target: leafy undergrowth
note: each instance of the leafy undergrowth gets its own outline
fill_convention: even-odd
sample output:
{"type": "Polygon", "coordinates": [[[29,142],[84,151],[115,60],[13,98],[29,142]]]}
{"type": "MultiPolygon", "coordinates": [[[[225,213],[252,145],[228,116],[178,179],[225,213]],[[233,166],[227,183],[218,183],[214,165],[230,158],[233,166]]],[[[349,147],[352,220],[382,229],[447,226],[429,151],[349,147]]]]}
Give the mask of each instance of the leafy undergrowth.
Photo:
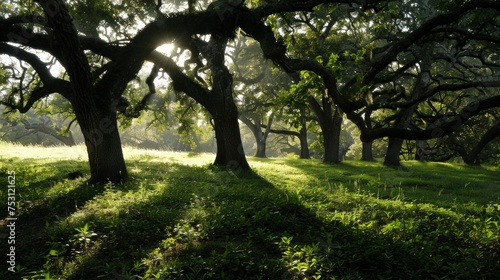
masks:
{"type": "MultiPolygon", "coordinates": [[[[50,156],[56,153],[68,155],[57,148],[40,151],[35,159],[21,147],[16,147],[16,156],[0,156],[0,182],[7,182],[7,170],[16,170],[16,197],[19,203],[16,237],[16,274],[0,270],[1,279],[104,279],[495,279],[500,273],[500,178],[497,168],[475,168],[450,164],[407,162],[401,170],[386,168],[380,164],[351,161],[338,165],[326,165],[314,160],[282,159],[249,159],[255,173],[232,172],[209,165],[214,155],[171,153],[125,149],[131,179],[125,183],[100,186],[87,186],[85,177],[69,181],[67,174],[76,170],[88,173],[85,162],[70,155],[65,158],[50,156]]],[[[7,229],[2,226],[0,234],[6,241],[7,229]]],[[[5,187],[1,193],[2,201],[7,201],[5,187]]],[[[1,242],[1,251],[6,252],[7,242],[1,242]]]]}

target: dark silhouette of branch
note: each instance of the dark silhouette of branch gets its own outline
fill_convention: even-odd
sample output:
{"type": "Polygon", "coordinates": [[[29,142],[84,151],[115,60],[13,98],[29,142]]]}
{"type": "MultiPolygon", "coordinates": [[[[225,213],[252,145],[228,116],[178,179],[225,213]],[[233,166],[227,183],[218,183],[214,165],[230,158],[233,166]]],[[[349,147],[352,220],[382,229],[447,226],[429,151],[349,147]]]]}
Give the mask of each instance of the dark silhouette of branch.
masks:
{"type": "Polygon", "coordinates": [[[453,133],[456,130],[469,119],[483,111],[493,108],[497,108],[500,107],[500,95],[492,97],[473,102],[460,111],[458,115],[453,116],[451,120],[444,123],[437,127],[424,130],[410,130],[395,128],[382,128],[371,130],[362,130],[361,139],[364,142],[369,142],[384,137],[393,137],[416,140],[423,140],[437,138],[453,133]]]}
{"type": "MultiPolygon", "coordinates": [[[[271,133],[284,135],[300,137],[300,133],[295,131],[286,130],[276,129],[269,129],[270,134],[271,133]]],[[[267,125],[263,124],[261,124],[261,127],[267,129],[268,127],[267,125]]]]}
{"type": "Polygon", "coordinates": [[[29,130],[42,133],[53,137],[62,142],[66,145],[71,146],[75,146],[75,141],[70,131],[67,136],[65,136],[60,133],[63,130],[59,128],[54,129],[53,127],[45,125],[44,123],[40,123],[34,124],[26,120],[23,120],[22,122],[27,130],[29,130]]]}

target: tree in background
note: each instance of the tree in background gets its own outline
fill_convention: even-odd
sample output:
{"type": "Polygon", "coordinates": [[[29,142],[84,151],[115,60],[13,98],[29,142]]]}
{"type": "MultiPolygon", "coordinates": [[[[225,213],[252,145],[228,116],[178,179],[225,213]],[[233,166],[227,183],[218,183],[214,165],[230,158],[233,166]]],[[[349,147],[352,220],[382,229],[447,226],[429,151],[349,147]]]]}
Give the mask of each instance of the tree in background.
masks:
{"type": "MultiPolygon", "coordinates": [[[[237,91],[236,98],[240,113],[239,118],[251,131],[255,139],[256,144],[255,157],[266,157],[267,140],[270,133],[277,133],[277,130],[273,128],[274,121],[278,121],[283,120],[297,127],[301,125],[294,114],[285,116],[284,111],[302,110],[301,104],[286,99],[292,80],[290,76],[276,68],[263,58],[262,53],[258,45],[255,41],[251,41],[244,36],[239,36],[235,42],[233,53],[228,55],[231,59],[233,72],[234,72],[237,91]]],[[[307,143],[307,134],[305,131],[305,141],[304,158],[308,158],[307,143]]],[[[288,135],[294,135],[301,139],[299,131],[288,135]]]]}

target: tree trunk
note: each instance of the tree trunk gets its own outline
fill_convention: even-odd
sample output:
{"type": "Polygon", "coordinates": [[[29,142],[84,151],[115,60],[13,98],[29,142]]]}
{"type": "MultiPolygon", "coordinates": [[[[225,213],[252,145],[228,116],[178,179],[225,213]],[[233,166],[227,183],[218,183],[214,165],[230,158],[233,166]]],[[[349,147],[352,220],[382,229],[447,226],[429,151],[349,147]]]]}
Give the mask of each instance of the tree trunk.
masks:
{"type": "Polygon", "coordinates": [[[266,141],[264,133],[262,133],[262,124],[260,118],[258,117],[253,118],[254,122],[249,118],[243,115],[240,115],[239,119],[249,128],[253,135],[255,139],[257,148],[254,154],[255,157],[264,158],[266,157],[266,141]]]}
{"type": "Polygon", "coordinates": [[[121,143],[117,125],[116,112],[109,101],[109,92],[96,93],[94,86],[95,83],[88,60],[79,41],[78,34],[64,1],[58,0],[38,0],[46,12],[48,23],[57,42],[56,46],[61,53],[61,62],[67,71],[70,78],[72,93],[70,98],[76,117],[84,135],[88,153],[91,176],[90,183],[97,183],[118,182],[128,177],[121,148],[121,143]]]}
{"type": "Polygon", "coordinates": [[[102,117],[95,117],[96,114],[89,113],[82,115],[79,113],[77,117],[84,136],[88,154],[91,177],[89,183],[97,183],[120,182],[127,178],[128,174],[124,160],[116,116],[116,114],[112,113],[102,117]]]}
{"type": "Polygon", "coordinates": [[[269,133],[270,133],[273,120],[273,115],[271,115],[268,120],[268,124],[264,126],[261,121],[260,117],[254,117],[254,122],[246,116],[240,116],[239,118],[251,131],[255,138],[257,147],[254,156],[261,158],[266,158],[266,154],[267,140],[269,133]],[[263,127],[265,127],[265,132],[261,132],[263,127]]]}
{"type": "Polygon", "coordinates": [[[255,157],[262,158],[266,158],[266,140],[263,138],[265,137],[260,137],[259,141],[257,143],[257,147],[255,155],[255,157]]]}
{"type": "Polygon", "coordinates": [[[228,40],[227,36],[217,35],[212,35],[209,43],[210,55],[208,63],[211,69],[213,82],[211,102],[208,107],[214,121],[215,131],[217,146],[217,153],[214,165],[225,166],[232,170],[249,170],[250,167],[246,159],[241,138],[238,117],[238,110],[233,98],[233,80],[231,75],[225,64],[225,49],[228,40]]]}
{"type": "Polygon", "coordinates": [[[341,159],[340,148],[340,137],[342,122],[342,118],[341,114],[337,108],[334,114],[333,119],[325,121],[326,126],[322,128],[324,135],[324,142],[323,142],[325,150],[324,161],[326,163],[340,163],[341,159]]]}
{"type": "Polygon", "coordinates": [[[415,159],[419,161],[425,161],[425,156],[427,148],[427,142],[423,140],[416,140],[415,142],[416,144],[415,159]]]}
{"type": "Polygon", "coordinates": [[[322,95],[322,107],[313,96],[309,96],[308,100],[311,108],[317,117],[323,134],[324,157],[323,162],[328,163],[340,163],[340,136],[342,120],[342,115],[337,107],[334,110],[331,100],[326,95],[322,95]]]}
{"type": "Polygon", "coordinates": [[[400,165],[400,154],[402,145],[404,140],[400,138],[390,137],[387,152],[384,161],[384,165],[394,167],[399,167],[400,165]]]}
{"type": "Polygon", "coordinates": [[[231,97],[231,104],[225,104],[235,108],[231,110],[222,110],[212,115],[214,121],[217,149],[216,158],[213,165],[225,166],[232,170],[246,170],[250,169],[244,153],[239,126],[237,109],[231,97]]]}
{"type": "Polygon", "coordinates": [[[300,158],[303,159],[308,159],[310,158],[310,154],[308,145],[307,136],[307,132],[306,119],[303,113],[300,120],[301,124],[301,128],[299,132],[300,150],[300,158]]]}
{"type": "Polygon", "coordinates": [[[340,163],[340,148],[339,144],[340,136],[340,131],[337,126],[332,128],[329,128],[325,130],[323,130],[323,143],[325,151],[324,158],[323,162],[328,163],[340,163]]]}
{"type": "Polygon", "coordinates": [[[364,161],[374,161],[373,154],[373,142],[362,142],[362,156],[361,160],[364,161]]]}
{"type": "MultiPolygon", "coordinates": [[[[400,166],[400,157],[402,145],[405,140],[401,138],[389,137],[388,149],[384,161],[384,165],[394,167],[400,166]]],[[[411,107],[399,112],[399,115],[396,121],[395,127],[400,128],[406,128],[410,125],[411,119],[417,107],[415,105],[411,107]]]]}
{"type": "MultiPolygon", "coordinates": [[[[261,131],[261,136],[260,140],[257,144],[257,149],[256,156],[259,157],[264,158],[266,157],[267,141],[269,134],[270,133],[274,117],[274,113],[272,113],[269,117],[267,126],[264,132],[262,133],[261,131]]],[[[261,126],[260,123],[259,126],[261,126]]]]}
{"type": "Polygon", "coordinates": [[[262,158],[266,158],[266,150],[267,138],[264,133],[262,133],[261,129],[261,125],[260,121],[257,121],[257,124],[253,124],[252,125],[251,120],[249,126],[255,138],[256,142],[256,148],[254,156],[257,157],[262,158]]]}
{"type": "MultiPolygon", "coordinates": [[[[431,64],[433,60],[431,53],[425,53],[423,58],[420,64],[421,72],[419,76],[413,89],[412,99],[416,99],[424,93],[428,86],[430,82],[431,77],[430,72],[431,68],[431,64]]],[[[402,145],[404,140],[400,138],[390,137],[388,147],[387,153],[384,161],[384,165],[396,167],[400,166],[400,154],[402,145]]],[[[395,127],[397,128],[406,129],[410,125],[412,117],[418,106],[418,102],[417,105],[414,105],[408,108],[402,109],[398,112],[398,117],[396,118],[395,127]]]]}

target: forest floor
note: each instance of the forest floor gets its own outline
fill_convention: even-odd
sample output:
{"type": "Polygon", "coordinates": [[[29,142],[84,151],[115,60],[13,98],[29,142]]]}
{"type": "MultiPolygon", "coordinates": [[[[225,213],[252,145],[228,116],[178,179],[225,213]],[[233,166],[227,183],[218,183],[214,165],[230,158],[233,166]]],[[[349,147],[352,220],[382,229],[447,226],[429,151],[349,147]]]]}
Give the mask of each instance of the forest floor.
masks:
{"type": "Polygon", "coordinates": [[[469,167],[461,164],[405,162],[400,170],[386,167],[378,162],[346,161],[338,165],[326,165],[317,160],[301,160],[293,157],[260,159],[248,157],[253,173],[230,171],[210,165],[215,155],[144,150],[124,148],[130,179],[124,183],[90,186],[86,184],[88,171],[85,147],[25,147],[0,142],[0,195],[4,211],[1,217],[0,250],[7,261],[14,259],[16,273],[2,268],[0,279],[431,279],[497,279],[500,272],[500,167],[469,167]],[[75,171],[83,172],[84,177],[70,180],[67,175],[75,171]],[[17,206],[9,217],[7,203],[15,199],[17,206]]]}

